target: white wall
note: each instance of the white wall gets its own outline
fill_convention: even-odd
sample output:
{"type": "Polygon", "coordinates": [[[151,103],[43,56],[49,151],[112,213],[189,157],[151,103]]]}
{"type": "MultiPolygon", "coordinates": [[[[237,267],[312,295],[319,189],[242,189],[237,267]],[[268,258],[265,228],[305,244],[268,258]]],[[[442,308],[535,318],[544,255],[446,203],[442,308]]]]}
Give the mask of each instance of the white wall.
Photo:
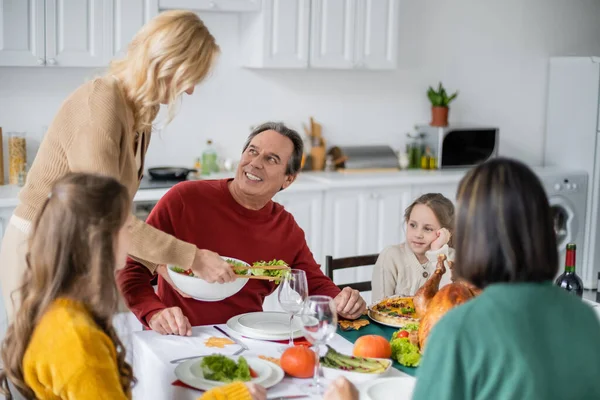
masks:
{"type": "MultiPolygon", "coordinates": [[[[266,120],[284,120],[297,129],[312,115],[324,125],[324,134],[331,144],[387,143],[398,149],[403,145],[405,135],[415,124],[429,121],[429,105],[425,95],[427,86],[442,81],[449,90],[460,89],[460,95],[451,108],[450,123],[473,123],[500,126],[501,153],[519,158],[531,164],[541,164],[542,158],[548,56],[557,55],[600,55],[600,0],[506,0],[502,1],[460,0],[401,0],[399,69],[391,72],[296,70],[250,70],[239,67],[238,21],[236,15],[202,14],[221,46],[223,53],[216,71],[209,81],[200,86],[192,97],[185,97],[178,118],[159,136],[155,136],[148,157],[147,166],[192,164],[207,138],[213,138],[226,156],[237,156],[250,126],[266,120]]],[[[47,125],[63,99],[85,79],[97,72],[88,69],[0,68],[0,125],[5,131],[24,130],[31,133],[32,143],[39,139],[43,125],[47,125]]]]}

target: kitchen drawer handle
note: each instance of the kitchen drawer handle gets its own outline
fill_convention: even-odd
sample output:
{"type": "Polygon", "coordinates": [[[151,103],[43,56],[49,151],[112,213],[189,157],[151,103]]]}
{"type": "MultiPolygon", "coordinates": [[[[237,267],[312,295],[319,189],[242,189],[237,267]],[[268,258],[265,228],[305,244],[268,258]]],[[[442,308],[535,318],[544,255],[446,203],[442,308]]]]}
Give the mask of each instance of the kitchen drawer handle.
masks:
{"type": "Polygon", "coordinates": [[[39,65],[44,65],[45,63],[45,62],[44,58],[38,58],[37,63],[39,65]]]}
{"type": "Polygon", "coordinates": [[[48,64],[51,65],[56,65],[56,60],[54,58],[50,58],[48,61],[48,64]]]}

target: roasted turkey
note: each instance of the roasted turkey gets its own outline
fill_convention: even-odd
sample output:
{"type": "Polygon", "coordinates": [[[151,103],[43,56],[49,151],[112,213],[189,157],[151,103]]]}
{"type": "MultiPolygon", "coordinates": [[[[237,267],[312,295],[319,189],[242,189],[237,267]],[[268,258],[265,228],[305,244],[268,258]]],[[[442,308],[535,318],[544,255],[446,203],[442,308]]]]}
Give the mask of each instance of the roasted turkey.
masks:
{"type": "MultiPolygon", "coordinates": [[[[453,275],[451,278],[452,282],[439,290],[440,279],[446,272],[445,262],[447,257],[443,254],[438,257],[437,267],[435,271],[425,283],[415,294],[413,299],[416,313],[420,321],[418,336],[419,348],[423,351],[426,340],[431,330],[441,317],[451,309],[471,299],[479,294],[481,290],[466,281],[459,280],[455,280],[453,275]]],[[[453,262],[447,261],[451,274],[452,272],[453,262]]]]}

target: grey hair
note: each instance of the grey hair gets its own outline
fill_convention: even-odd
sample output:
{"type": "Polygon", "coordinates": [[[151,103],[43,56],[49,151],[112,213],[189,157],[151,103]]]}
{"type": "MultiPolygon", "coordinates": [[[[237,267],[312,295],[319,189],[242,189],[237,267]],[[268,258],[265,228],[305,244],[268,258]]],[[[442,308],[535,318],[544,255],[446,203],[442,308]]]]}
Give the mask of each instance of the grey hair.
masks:
{"type": "Polygon", "coordinates": [[[280,122],[266,122],[255,128],[248,137],[243,149],[243,152],[245,152],[253,138],[259,134],[265,131],[271,130],[275,131],[291,140],[293,144],[293,151],[286,168],[286,175],[295,175],[300,171],[303,152],[304,150],[304,144],[302,139],[298,132],[289,128],[284,124],[280,122]]]}

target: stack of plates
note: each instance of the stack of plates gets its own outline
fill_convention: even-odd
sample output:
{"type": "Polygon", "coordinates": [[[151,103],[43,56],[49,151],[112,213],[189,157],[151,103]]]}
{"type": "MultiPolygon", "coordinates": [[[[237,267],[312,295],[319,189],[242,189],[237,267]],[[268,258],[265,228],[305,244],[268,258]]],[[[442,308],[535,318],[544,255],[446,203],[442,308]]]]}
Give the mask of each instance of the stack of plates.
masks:
{"type": "Polygon", "coordinates": [[[386,400],[390,399],[399,400],[411,400],[413,391],[417,379],[410,377],[405,377],[401,377],[379,378],[363,384],[358,387],[360,399],[363,400],[386,400]]]}
{"type": "MultiPolygon", "coordinates": [[[[202,357],[198,357],[184,362],[178,365],[175,370],[176,377],[184,383],[195,388],[206,391],[219,386],[225,385],[226,383],[207,379],[204,377],[201,365],[202,357]]],[[[259,384],[267,389],[279,383],[284,377],[284,372],[277,364],[254,357],[245,357],[249,366],[259,375],[255,378],[252,378],[251,382],[259,384]]],[[[229,357],[237,361],[238,357],[229,357]]]]}
{"type": "MultiPolygon", "coordinates": [[[[290,333],[289,314],[280,312],[254,312],[240,315],[233,317],[227,321],[228,328],[246,337],[254,339],[277,341],[289,339],[290,333]]],[[[295,317],[292,323],[293,337],[298,338],[303,337],[302,327],[300,318],[295,317]]]]}

